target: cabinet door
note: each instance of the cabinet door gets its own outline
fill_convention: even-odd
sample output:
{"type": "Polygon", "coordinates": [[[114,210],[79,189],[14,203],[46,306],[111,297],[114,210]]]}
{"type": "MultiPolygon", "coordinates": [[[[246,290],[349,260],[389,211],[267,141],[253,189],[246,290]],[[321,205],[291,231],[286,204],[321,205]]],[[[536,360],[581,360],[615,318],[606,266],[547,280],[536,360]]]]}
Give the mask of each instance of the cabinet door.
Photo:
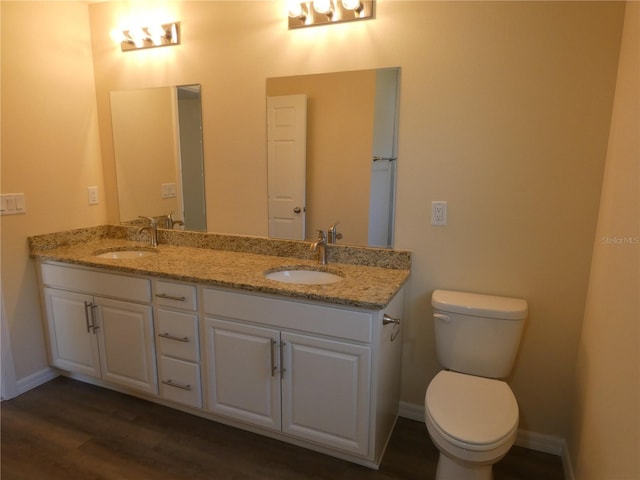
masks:
{"type": "Polygon", "coordinates": [[[212,412],[272,429],[280,430],[281,419],[280,406],[280,381],[278,345],[279,341],[279,331],[271,329],[250,326],[212,318],[205,318],[207,346],[208,408],[212,412]]]}
{"type": "Polygon", "coordinates": [[[368,454],[368,437],[370,418],[370,363],[371,355],[369,347],[283,332],[280,337],[283,344],[284,373],[282,379],[282,431],[320,444],[363,455],[368,454]]]}
{"type": "Polygon", "coordinates": [[[94,299],[98,307],[96,311],[96,320],[100,345],[100,355],[103,379],[144,392],[157,394],[158,390],[153,331],[152,310],[150,306],[99,298],[94,299]]]}
{"type": "Polygon", "coordinates": [[[51,364],[67,371],[79,373],[100,378],[100,368],[97,337],[90,328],[91,319],[91,313],[87,311],[87,306],[94,299],[90,296],[48,288],[44,288],[44,295],[48,327],[51,364]]]}

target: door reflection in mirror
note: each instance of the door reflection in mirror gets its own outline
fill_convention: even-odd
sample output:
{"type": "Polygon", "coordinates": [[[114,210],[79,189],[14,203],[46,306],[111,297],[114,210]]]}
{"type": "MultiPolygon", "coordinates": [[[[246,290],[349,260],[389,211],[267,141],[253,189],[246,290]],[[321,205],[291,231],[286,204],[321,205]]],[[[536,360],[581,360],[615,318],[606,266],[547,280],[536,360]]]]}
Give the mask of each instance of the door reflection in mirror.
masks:
{"type": "Polygon", "coordinates": [[[399,68],[380,69],[274,78],[267,79],[267,97],[302,94],[307,96],[306,230],[305,240],[316,238],[318,229],[326,230],[338,220],[343,239],[340,243],[384,247],[392,247],[395,194],[395,178],[397,139],[397,112],[399,81],[399,68]]]}
{"type": "Polygon", "coordinates": [[[269,237],[273,238],[305,240],[306,196],[306,145],[307,123],[307,95],[267,96],[267,135],[268,195],[269,237]]]}

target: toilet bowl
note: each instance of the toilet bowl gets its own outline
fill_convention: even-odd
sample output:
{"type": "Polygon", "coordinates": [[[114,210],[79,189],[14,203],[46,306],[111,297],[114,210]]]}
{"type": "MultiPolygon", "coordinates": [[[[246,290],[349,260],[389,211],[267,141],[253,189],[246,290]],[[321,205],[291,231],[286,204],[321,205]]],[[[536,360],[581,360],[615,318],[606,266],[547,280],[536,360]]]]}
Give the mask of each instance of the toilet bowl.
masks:
{"type": "Polygon", "coordinates": [[[429,434],[440,453],[437,470],[436,480],[492,480],[492,465],[503,458],[515,442],[518,427],[519,411],[516,399],[508,384],[500,379],[508,375],[514,364],[528,308],[526,300],[454,291],[434,290],[432,297],[434,312],[436,352],[443,369],[430,382],[425,395],[425,421],[429,434]]]}
{"type": "Polygon", "coordinates": [[[436,480],[490,480],[492,476],[492,465],[504,457],[514,443],[517,433],[519,411],[517,402],[508,385],[503,381],[479,377],[448,371],[441,371],[430,383],[425,396],[425,422],[429,433],[440,454],[436,480]]]}

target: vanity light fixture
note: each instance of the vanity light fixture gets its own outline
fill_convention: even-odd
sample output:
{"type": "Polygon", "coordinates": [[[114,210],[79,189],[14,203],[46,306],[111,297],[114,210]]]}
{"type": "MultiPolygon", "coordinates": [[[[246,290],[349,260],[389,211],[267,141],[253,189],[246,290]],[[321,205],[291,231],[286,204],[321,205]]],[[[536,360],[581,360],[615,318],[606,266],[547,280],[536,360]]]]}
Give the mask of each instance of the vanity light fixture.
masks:
{"type": "Polygon", "coordinates": [[[375,0],[288,0],[288,28],[291,29],[319,25],[324,25],[344,22],[349,21],[370,19],[374,18],[374,14],[375,0]]]}
{"type": "Polygon", "coordinates": [[[122,52],[158,47],[178,45],[180,42],[180,33],[179,22],[172,22],[174,23],[158,24],[147,27],[139,27],[113,33],[112,38],[121,45],[122,52]]]}

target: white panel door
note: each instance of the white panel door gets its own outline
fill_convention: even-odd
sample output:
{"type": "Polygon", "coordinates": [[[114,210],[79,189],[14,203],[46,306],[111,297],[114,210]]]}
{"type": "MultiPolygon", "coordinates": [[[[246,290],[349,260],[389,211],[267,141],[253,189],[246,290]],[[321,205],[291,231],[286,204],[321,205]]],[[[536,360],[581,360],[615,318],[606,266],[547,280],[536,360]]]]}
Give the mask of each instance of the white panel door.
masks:
{"type": "Polygon", "coordinates": [[[91,314],[90,309],[94,297],[85,295],[48,288],[44,288],[44,296],[46,308],[51,364],[64,370],[100,378],[100,362],[97,337],[90,328],[91,322],[91,314]]]}
{"type": "Polygon", "coordinates": [[[273,96],[267,98],[268,154],[269,237],[304,240],[305,232],[305,206],[307,105],[306,95],[273,96]]]}
{"type": "Polygon", "coordinates": [[[102,378],[108,381],[149,393],[158,394],[157,375],[153,334],[153,320],[151,306],[98,298],[94,298],[97,307],[96,312],[96,324],[100,346],[100,354],[102,366],[102,378]]]}
{"type": "Polygon", "coordinates": [[[363,455],[368,455],[370,399],[370,367],[371,355],[370,348],[352,344],[283,332],[280,337],[283,345],[282,410],[282,431],[320,444],[363,455]]]}
{"type": "Polygon", "coordinates": [[[212,412],[279,431],[281,422],[280,404],[279,331],[271,329],[251,326],[207,317],[205,323],[207,343],[208,409],[212,412]]]}

